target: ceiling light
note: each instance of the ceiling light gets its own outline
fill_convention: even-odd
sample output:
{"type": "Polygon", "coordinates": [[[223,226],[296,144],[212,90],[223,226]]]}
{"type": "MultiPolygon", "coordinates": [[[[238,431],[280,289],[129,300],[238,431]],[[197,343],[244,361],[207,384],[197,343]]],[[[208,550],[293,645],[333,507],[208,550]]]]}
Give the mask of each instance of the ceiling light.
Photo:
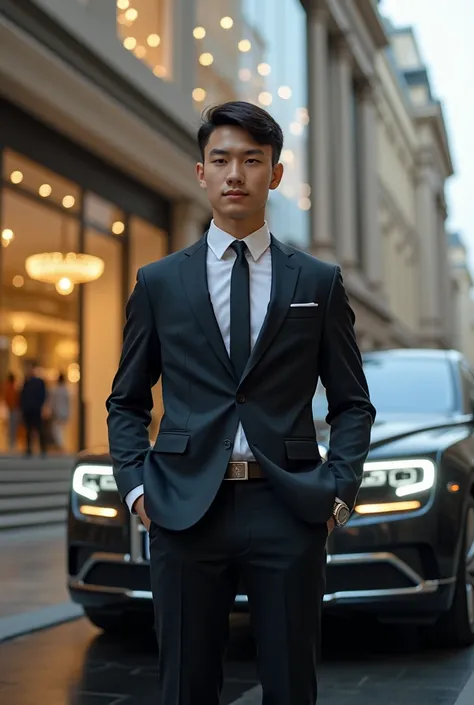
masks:
{"type": "Polygon", "coordinates": [[[111,229],[114,234],[119,235],[123,233],[125,229],[125,227],[124,223],[120,221],[117,221],[112,224],[112,228],[111,229]]]}
{"type": "Polygon", "coordinates": [[[278,89],[278,93],[279,97],[283,99],[287,99],[291,98],[292,94],[292,89],[288,86],[280,86],[278,89]]]}
{"type": "Polygon", "coordinates": [[[205,100],[206,95],[206,91],[204,89],[200,88],[195,88],[192,93],[192,95],[193,99],[197,102],[201,102],[205,100]]]}
{"type": "Polygon", "coordinates": [[[203,39],[206,35],[206,31],[203,27],[199,26],[194,28],[193,32],[193,36],[197,39],[203,39]]]}
{"type": "Polygon", "coordinates": [[[136,46],[137,44],[137,40],[133,37],[126,37],[123,42],[124,47],[128,50],[133,50],[136,46]]]}
{"type": "Polygon", "coordinates": [[[11,345],[11,349],[12,353],[16,356],[22,356],[26,354],[28,347],[27,342],[24,336],[20,335],[15,335],[12,340],[11,345]]]}
{"type": "Polygon", "coordinates": [[[151,47],[158,47],[160,44],[161,40],[159,35],[155,33],[153,33],[148,36],[147,41],[148,45],[151,47]]]}
{"type": "Polygon", "coordinates": [[[57,292],[62,295],[67,295],[71,294],[74,289],[74,285],[71,280],[67,277],[63,277],[56,283],[55,287],[57,292]]]}
{"type": "Polygon", "coordinates": [[[16,170],[11,173],[10,178],[11,182],[15,184],[20,184],[23,179],[23,175],[21,171],[16,170]]]}
{"type": "Polygon", "coordinates": [[[62,203],[65,209],[66,208],[71,208],[73,207],[75,203],[75,199],[72,195],[67,195],[63,198],[62,203]]]}
{"type": "Polygon", "coordinates": [[[78,284],[91,282],[100,278],[104,270],[104,261],[98,257],[86,254],[71,252],[64,254],[60,252],[46,252],[29,256],[25,262],[25,268],[29,276],[33,279],[44,283],[53,284],[57,287],[66,287],[65,279],[68,279],[71,284],[78,284]]]}
{"type": "Polygon", "coordinates": [[[12,230],[10,229],[4,229],[1,236],[2,244],[5,248],[6,247],[11,243],[14,238],[14,234],[12,230]]]}
{"type": "Polygon", "coordinates": [[[201,54],[199,58],[199,62],[204,66],[208,66],[212,64],[214,60],[214,58],[212,54],[208,52],[206,52],[201,54]]]}
{"type": "Polygon", "coordinates": [[[231,29],[234,23],[232,18],[228,16],[226,16],[222,18],[221,17],[220,24],[223,29],[231,29]]]}
{"type": "Polygon", "coordinates": [[[258,99],[261,104],[267,106],[271,105],[273,99],[271,93],[264,91],[259,94],[258,99]]]}
{"type": "Polygon", "coordinates": [[[271,66],[267,63],[260,63],[257,68],[258,71],[260,75],[265,76],[269,75],[271,72],[271,66]]]}
{"type": "Polygon", "coordinates": [[[12,328],[15,333],[22,333],[25,331],[26,325],[24,319],[18,317],[14,317],[12,321],[12,328]]]}
{"type": "Polygon", "coordinates": [[[39,191],[39,195],[43,197],[47,197],[51,195],[52,191],[52,187],[48,184],[44,184],[40,186],[39,191]]]}
{"type": "Polygon", "coordinates": [[[133,8],[131,8],[126,11],[125,16],[128,21],[133,22],[137,19],[138,15],[138,11],[133,8]]]}
{"type": "Polygon", "coordinates": [[[251,47],[251,43],[248,39],[245,39],[240,41],[239,40],[238,47],[241,52],[246,52],[250,51],[251,47]]]}

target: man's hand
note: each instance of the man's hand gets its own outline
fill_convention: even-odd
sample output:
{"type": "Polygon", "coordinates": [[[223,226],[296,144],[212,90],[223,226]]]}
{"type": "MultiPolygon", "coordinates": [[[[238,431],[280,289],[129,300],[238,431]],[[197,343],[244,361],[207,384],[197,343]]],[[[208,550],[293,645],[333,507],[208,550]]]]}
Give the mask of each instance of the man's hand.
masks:
{"type": "Polygon", "coordinates": [[[331,518],[327,523],[328,537],[336,527],[336,525],[334,520],[335,519],[331,517],[331,518]]]}
{"type": "Polygon", "coordinates": [[[137,498],[137,499],[133,505],[133,509],[139,516],[147,531],[149,531],[150,527],[151,521],[147,515],[144,506],[144,494],[137,498]]]}

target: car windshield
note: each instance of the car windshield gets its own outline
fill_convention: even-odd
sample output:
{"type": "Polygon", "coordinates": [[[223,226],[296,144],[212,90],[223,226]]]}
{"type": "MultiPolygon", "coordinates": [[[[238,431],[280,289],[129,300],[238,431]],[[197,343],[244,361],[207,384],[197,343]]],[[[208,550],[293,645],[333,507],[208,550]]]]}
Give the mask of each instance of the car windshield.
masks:
{"type": "MultiPolygon", "coordinates": [[[[453,412],[455,403],[452,374],[449,363],[444,359],[402,358],[377,356],[364,359],[364,369],[367,379],[372,402],[379,416],[391,414],[449,414],[453,412]]],[[[327,413],[326,392],[320,384],[313,401],[313,418],[324,419],[327,413]]]]}

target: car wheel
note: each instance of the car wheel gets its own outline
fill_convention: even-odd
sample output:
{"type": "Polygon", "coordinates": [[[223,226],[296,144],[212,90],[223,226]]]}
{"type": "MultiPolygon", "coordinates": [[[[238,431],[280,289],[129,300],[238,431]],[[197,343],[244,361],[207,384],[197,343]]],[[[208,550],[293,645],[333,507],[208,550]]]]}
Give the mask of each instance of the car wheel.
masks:
{"type": "Polygon", "coordinates": [[[438,633],[443,645],[453,647],[466,647],[474,645],[474,499],[471,498],[468,505],[463,536],[462,547],[456,579],[456,586],[452,605],[449,611],[440,621],[438,633]]]}
{"type": "Polygon", "coordinates": [[[153,619],[149,620],[144,615],[138,614],[132,614],[126,611],[118,612],[120,611],[103,610],[84,606],[84,611],[88,619],[97,627],[105,632],[119,635],[122,634],[128,634],[138,632],[142,633],[148,631],[153,632],[153,619]]]}

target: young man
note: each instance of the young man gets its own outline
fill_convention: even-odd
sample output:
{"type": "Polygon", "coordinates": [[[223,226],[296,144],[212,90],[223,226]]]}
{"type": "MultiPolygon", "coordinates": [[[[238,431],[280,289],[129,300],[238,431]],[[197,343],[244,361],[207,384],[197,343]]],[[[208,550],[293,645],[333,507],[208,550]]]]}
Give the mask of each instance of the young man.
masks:
{"type": "Polygon", "coordinates": [[[222,684],[222,661],[228,635],[228,618],[240,579],[248,595],[258,649],[258,662],[264,705],[315,705],[317,694],[316,668],[321,602],[325,585],[325,546],[329,530],[347,520],[359,489],[375,411],[370,401],[353,328],[354,318],[343,285],[340,269],[281,243],[269,232],[264,215],[269,190],[278,188],[284,172],[279,160],[283,144],[282,130],[266,111],[245,102],[232,102],[207,111],[197,136],[203,160],[197,166],[197,177],[212,206],[213,220],[208,232],[193,246],[141,268],[128,304],[122,356],[107,405],[110,445],[116,481],[122,498],[148,527],[151,544],[151,575],[157,635],[160,649],[159,689],[162,705],[217,705],[222,684]],[[312,414],[312,400],[319,377],[327,390],[332,442],[326,462],[320,460],[312,414]],[[147,430],[152,406],[151,388],[162,376],[164,413],[156,443],[150,450],[147,430]]]}

